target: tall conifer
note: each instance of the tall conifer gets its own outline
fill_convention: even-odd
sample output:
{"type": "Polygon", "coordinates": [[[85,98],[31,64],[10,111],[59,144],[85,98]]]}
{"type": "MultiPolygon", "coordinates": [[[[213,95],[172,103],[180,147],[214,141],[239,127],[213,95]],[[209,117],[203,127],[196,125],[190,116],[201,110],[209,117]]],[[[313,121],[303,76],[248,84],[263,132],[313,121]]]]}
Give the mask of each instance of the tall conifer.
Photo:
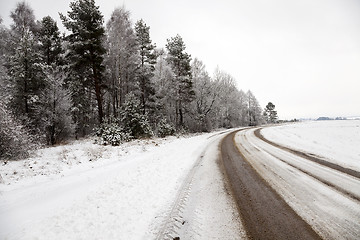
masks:
{"type": "Polygon", "coordinates": [[[166,48],[167,48],[169,55],[167,59],[171,66],[175,74],[177,87],[175,86],[177,91],[176,108],[176,117],[177,127],[184,127],[184,113],[186,109],[186,104],[192,101],[195,94],[193,89],[193,85],[191,73],[191,65],[190,67],[191,56],[185,52],[186,47],[181,36],[177,34],[177,36],[167,40],[166,48]]]}
{"type": "Polygon", "coordinates": [[[60,13],[60,17],[64,25],[71,33],[67,37],[69,44],[69,51],[67,55],[71,63],[71,67],[73,75],[72,83],[71,83],[73,94],[73,100],[77,103],[78,111],[76,118],[78,124],[82,125],[81,129],[77,130],[86,133],[84,129],[88,123],[92,111],[91,96],[95,93],[98,123],[102,123],[103,119],[103,71],[104,73],[103,57],[105,53],[105,49],[102,42],[104,38],[105,30],[103,24],[103,16],[100,11],[94,0],[76,0],[70,3],[71,11],[68,11],[68,17],[60,13]],[[87,113],[89,116],[80,116],[87,113]]]}

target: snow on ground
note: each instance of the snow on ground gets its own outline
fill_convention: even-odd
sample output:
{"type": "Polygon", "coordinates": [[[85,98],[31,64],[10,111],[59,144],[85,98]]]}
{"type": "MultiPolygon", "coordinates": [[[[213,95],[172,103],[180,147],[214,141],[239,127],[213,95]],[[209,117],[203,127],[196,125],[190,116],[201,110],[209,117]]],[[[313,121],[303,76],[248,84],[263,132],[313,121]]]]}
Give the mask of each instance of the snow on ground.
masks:
{"type": "MultiPolygon", "coordinates": [[[[216,138],[219,142],[223,135],[217,133],[211,133],[191,137],[183,138],[171,137],[167,139],[155,139],[136,141],[124,144],[118,147],[94,145],[93,140],[86,140],[76,141],[71,144],[43,149],[38,151],[36,156],[22,161],[1,163],[0,172],[4,183],[0,184],[0,239],[154,239],[160,224],[164,219],[175,198],[180,187],[194,163],[200,156],[207,145],[216,138]]],[[[224,214],[231,216],[233,208],[229,199],[225,197],[218,203],[224,205],[224,214]]],[[[219,192],[225,195],[223,188],[219,189],[222,184],[210,184],[214,192],[219,192]]],[[[210,178],[219,171],[214,167],[208,173],[210,178]]],[[[217,217],[209,215],[214,212],[210,211],[205,219],[217,217]]],[[[238,230],[239,227],[228,226],[238,230]]]]}
{"type": "Polygon", "coordinates": [[[223,176],[221,172],[223,169],[218,167],[219,162],[218,153],[218,141],[215,141],[208,145],[207,151],[205,151],[202,163],[194,176],[194,182],[192,185],[192,190],[188,198],[188,204],[184,214],[185,224],[183,225],[184,229],[181,229],[180,239],[187,239],[191,240],[204,239],[220,240],[227,239],[247,239],[246,233],[241,225],[241,218],[235,205],[233,204],[235,201],[230,194],[230,190],[223,180],[223,176]]]}
{"type": "Polygon", "coordinates": [[[90,169],[117,161],[122,157],[132,154],[140,154],[160,145],[164,143],[173,141],[176,137],[171,137],[166,139],[155,139],[139,140],[125,143],[120,146],[114,147],[95,144],[96,138],[91,138],[82,140],[74,141],[66,145],[62,145],[53,147],[49,147],[37,150],[31,158],[19,161],[1,161],[1,173],[3,180],[6,185],[13,185],[7,189],[11,189],[26,185],[33,184],[52,179],[63,177],[79,170],[82,171],[86,169],[90,169]]]}
{"type": "Polygon", "coordinates": [[[240,150],[249,161],[253,167],[288,204],[301,217],[324,239],[359,239],[360,233],[360,204],[358,200],[349,196],[360,196],[360,183],[359,179],[338,171],[310,161],[269,144],[256,137],[254,133],[255,129],[251,129],[247,131],[242,131],[236,134],[235,140],[240,150]]]}
{"type": "Polygon", "coordinates": [[[261,131],[265,138],[285,146],[321,156],[324,157],[332,162],[360,172],[360,120],[340,120],[338,121],[310,121],[292,124],[276,126],[268,128],[265,128],[261,131]]]}

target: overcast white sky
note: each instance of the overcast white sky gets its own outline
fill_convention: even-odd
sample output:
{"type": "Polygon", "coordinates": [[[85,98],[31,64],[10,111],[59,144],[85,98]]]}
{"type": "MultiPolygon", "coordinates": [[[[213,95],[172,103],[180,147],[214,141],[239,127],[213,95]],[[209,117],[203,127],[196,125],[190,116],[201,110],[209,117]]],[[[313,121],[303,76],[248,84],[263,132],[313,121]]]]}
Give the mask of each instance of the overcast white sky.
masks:
{"type": "MultiPolygon", "coordinates": [[[[238,88],[246,91],[250,89],[255,95],[263,108],[270,101],[275,104],[280,118],[287,119],[306,117],[331,116],[360,116],[360,0],[220,0],[115,0],[111,1],[95,0],[107,21],[115,7],[124,5],[132,14],[133,22],[141,18],[151,27],[151,37],[158,47],[165,47],[166,39],[174,36],[178,33],[182,36],[187,46],[187,52],[204,62],[211,75],[217,66],[232,75],[237,81],[238,88]]],[[[70,0],[28,0],[38,20],[47,15],[58,21],[58,25],[62,28],[57,12],[66,13],[69,9],[70,0]]],[[[0,0],[0,15],[8,27],[11,23],[10,12],[15,8],[17,0],[0,0]]]]}

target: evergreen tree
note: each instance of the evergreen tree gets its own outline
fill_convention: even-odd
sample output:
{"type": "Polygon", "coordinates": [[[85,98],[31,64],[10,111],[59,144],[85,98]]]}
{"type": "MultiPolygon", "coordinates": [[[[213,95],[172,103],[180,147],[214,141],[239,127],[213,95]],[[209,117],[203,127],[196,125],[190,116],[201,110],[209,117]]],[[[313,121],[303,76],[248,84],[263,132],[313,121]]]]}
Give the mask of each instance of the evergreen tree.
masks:
{"type": "Polygon", "coordinates": [[[266,106],[264,110],[264,115],[267,117],[266,120],[268,123],[275,123],[278,118],[277,113],[277,111],[275,109],[275,105],[271,102],[269,102],[266,106]]]}
{"type": "Polygon", "coordinates": [[[56,23],[50,16],[47,16],[43,18],[39,24],[40,25],[40,29],[38,33],[38,36],[40,44],[40,49],[42,57],[42,62],[47,64],[48,65],[52,65],[50,64],[55,63],[59,64],[61,61],[60,54],[63,52],[62,47],[62,41],[59,30],[56,23]]]}
{"type": "Polygon", "coordinates": [[[60,17],[64,25],[71,33],[66,38],[69,43],[67,56],[71,63],[71,74],[72,78],[70,84],[73,96],[73,101],[77,103],[77,110],[75,118],[80,127],[77,132],[81,131],[85,134],[85,129],[90,117],[92,109],[91,99],[93,91],[95,94],[98,123],[102,124],[103,118],[103,71],[104,73],[103,57],[106,52],[102,42],[105,36],[105,31],[103,25],[103,16],[96,5],[94,0],[76,0],[70,3],[71,11],[68,12],[68,17],[60,13],[60,17]],[[88,114],[87,118],[84,114],[88,114]]]}
{"type": "Polygon", "coordinates": [[[184,113],[186,109],[187,104],[193,100],[195,94],[193,89],[193,85],[191,73],[191,65],[190,67],[191,56],[185,52],[186,47],[180,35],[179,35],[167,40],[166,48],[167,48],[169,54],[167,60],[170,64],[175,74],[176,81],[175,85],[176,93],[176,123],[177,127],[184,127],[184,113]]]}
{"type": "Polygon", "coordinates": [[[136,38],[139,49],[140,58],[139,75],[139,79],[141,95],[141,101],[143,112],[143,114],[147,113],[146,109],[150,107],[150,101],[154,101],[153,96],[154,98],[155,91],[150,80],[153,75],[155,68],[154,66],[156,62],[156,56],[154,52],[155,45],[152,42],[150,38],[150,32],[149,34],[150,27],[146,25],[142,19],[135,24],[136,38]]]}
{"type": "Polygon", "coordinates": [[[143,114],[142,111],[140,102],[137,98],[133,93],[129,93],[126,97],[126,100],[120,111],[120,121],[126,133],[127,131],[130,135],[136,138],[143,137],[148,137],[153,135],[152,131],[148,122],[147,115],[143,114]]]}

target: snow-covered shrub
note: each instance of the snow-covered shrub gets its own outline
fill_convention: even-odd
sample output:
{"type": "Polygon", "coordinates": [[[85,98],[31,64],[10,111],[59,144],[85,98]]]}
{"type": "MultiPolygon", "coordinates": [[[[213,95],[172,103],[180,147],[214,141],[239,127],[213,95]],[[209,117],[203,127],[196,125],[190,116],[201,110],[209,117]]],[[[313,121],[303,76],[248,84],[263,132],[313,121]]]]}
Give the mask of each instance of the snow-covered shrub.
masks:
{"type": "Polygon", "coordinates": [[[126,132],[130,132],[131,136],[135,138],[144,137],[149,137],[153,135],[153,133],[149,123],[147,115],[142,113],[140,102],[133,93],[131,93],[126,96],[126,100],[120,112],[120,121],[126,132]]]}
{"type": "Polygon", "coordinates": [[[20,158],[24,158],[29,156],[29,151],[36,148],[36,145],[32,138],[32,137],[21,123],[15,119],[13,115],[6,109],[4,101],[0,100],[0,159],[15,160],[20,158]]]}
{"type": "Polygon", "coordinates": [[[167,119],[161,119],[157,125],[157,133],[159,137],[165,137],[171,135],[173,135],[175,132],[175,128],[170,124],[165,120],[167,119]]]}
{"type": "Polygon", "coordinates": [[[132,139],[130,132],[125,131],[123,128],[116,123],[112,122],[113,123],[102,123],[100,127],[96,129],[96,134],[100,139],[100,144],[107,145],[117,146],[121,144],[122,142],[129,141],[132,139]]]}
{"type": "Polygon", "coordinates": [[[88,160],[91,161],[97,161],[97,160],[102,158],[103,154],[102,150],[98,148],[96,148],[90,147],[86,149],[86,153],[88,157],[88,160]]]}
{"type": "Polygon", "coordinates": [[[42,66],[45,77],[45,86],[40,93],[40,102],[36,109],[37,114],[42,117],[39,126],[46,136],[47,143],[53,145],[69,138],[72,137],[75,131],[75,125],[72,118],[71,113],[72,104],[70,91],[66,89],[64,83],[66,76],[63,68],[55,66],[42,66]]]}

